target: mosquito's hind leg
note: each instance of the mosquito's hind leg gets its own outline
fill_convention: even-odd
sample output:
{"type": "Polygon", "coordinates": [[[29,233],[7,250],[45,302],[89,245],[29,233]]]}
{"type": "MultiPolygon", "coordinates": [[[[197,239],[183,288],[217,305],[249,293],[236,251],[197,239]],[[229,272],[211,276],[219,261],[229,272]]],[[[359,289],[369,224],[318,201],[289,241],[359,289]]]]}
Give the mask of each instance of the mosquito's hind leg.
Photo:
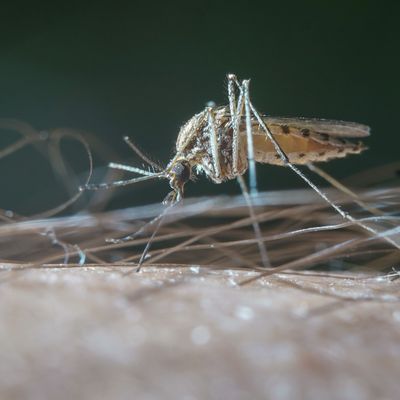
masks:
{"type": "MultiPolygon", "coordinates": [[[[367,231],[374,236],[381,236],[381,233],[376,230],[377,229],[371,227],[356,219],[346,212],[340,207],[327,197],[327,195],[318,188],[304,173],[289,161],[289,159],[276,140],[268,127],[265,123],[263,119],[253,105],[247,96],[248,101],[247,102],[251,110],[251,111],[269,140],[271,141],[276,151],[282,160],[285,166],[290,168],[299,176],[321,197],[336,211],[345,219],[354,223],[362,228],[367,231]]],[[[383,238],[397,248],[400,248],[398,244],[389,237],[383,238]]]]}
{"type": "Polygon", "coordinates": [[[252,113],[267,137],[272,143],[277,153],[281,159],[284,165],[291,169],[299,176],[320,196],[329,204],[344,218],[353,221],[355,220],[351,217],[338,206],[331,201],[310,179],[306,177],[304,173],[301,170],[291,163],[288,157],[274,137],[270,130],[250,100],[247,92],[247,102],[245,101],[249,107],[252,113]]]}
{"type": "Polygon", "coordinates": [[[272,143],[277,153],[280,157],[284,164],[290,168],[308,184],[313,189],[328,203],[344,218],[354,220],[338,206],[331,201],[324,193],[319,190],[317,186],[306,177],[296,166],[292,164],[287,156],[275,138],[254,106],[251,102],[249,92],[249,80],[243,80],[242,84],[246,113],[246,128],[248,143],[248,152],[250,175],[250,188],[256,184],[255,166],[254,157],[253,139],[251,133],[251,113],[254,116],[267,137],[272,143]],[[252,175],[252,168],[254,168],[254,172],[252,175]],[[251,180],[253,176],[254,181],[251,180]],[[249,141],[250,138],[251,144],[249,141]]]}

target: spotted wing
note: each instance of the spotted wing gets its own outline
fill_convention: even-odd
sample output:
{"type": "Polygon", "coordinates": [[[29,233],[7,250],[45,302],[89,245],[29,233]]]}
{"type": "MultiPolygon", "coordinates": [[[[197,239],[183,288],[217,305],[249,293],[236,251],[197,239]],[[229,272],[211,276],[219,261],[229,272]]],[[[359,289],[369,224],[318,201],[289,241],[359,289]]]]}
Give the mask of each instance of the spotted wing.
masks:
{"type": "Polygon", "coordinates": [[[333,137],[339,137],[358,138],[370,136],[370,128],[365,125],[353,122],[323,119],[313,118],[301,118],[279,117],[263,117],[264,122],[268,125],[275,125],[286,126],[296,128],[299,130],[306,129],[318,133],[327,134],[333,137]]]}
{"type": "MultiPolygon", "coordinates": [[[[264,121],[277,142],[293,164],[304,164],[312,162],[319,162],[328,161],[335,158],[341,158],[351,154],[358,154],[367,148],[361,143],[354,143],[346,138],[361,138],[369,135],[369,127],[360,124],[349,122],[318,119],[288,118],[263,117],[264,121]]],[[[255,156],[256,161],[266,163],[277,165],[283,165],[284,163],[272,143],[266,136],[263,130],[256,120],[252,120],[252,128],[255,156]]],[[[243,126],[241,130],[242,136],[245,141],[245,130],[243,126]]]]}

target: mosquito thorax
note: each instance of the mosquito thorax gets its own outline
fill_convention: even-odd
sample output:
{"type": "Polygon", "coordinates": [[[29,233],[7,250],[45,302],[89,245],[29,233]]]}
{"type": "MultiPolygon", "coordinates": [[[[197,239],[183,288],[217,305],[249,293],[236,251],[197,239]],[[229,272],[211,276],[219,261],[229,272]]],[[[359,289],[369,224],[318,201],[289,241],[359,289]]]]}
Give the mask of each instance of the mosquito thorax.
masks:
{"type": "Polygon", "coordinates": [[[175,190],[180,196],[183,192],[183,188],[186,182],[190,179],[191,175],[191,167],[189,163],[185,160],[179,160],[171,167],[169,174],[170,180],[170,184],[171,188],[175,190]]]}

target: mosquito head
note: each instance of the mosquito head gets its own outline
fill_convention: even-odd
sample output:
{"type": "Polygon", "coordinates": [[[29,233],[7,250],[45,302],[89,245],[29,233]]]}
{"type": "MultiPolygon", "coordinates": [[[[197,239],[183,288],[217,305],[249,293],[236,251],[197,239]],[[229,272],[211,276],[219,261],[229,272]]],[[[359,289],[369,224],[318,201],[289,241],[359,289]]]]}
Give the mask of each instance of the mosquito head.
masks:
{"type": "Polygon", "coordinates": [[[172,166],[168,174],[169,179],[171,188],[177,193],[178,199],[182,197],[183,193],[183,189],[185,184],[191,177],[191,167],[189,163],[185,160],[181,159],[176,161],[172,166]]]}

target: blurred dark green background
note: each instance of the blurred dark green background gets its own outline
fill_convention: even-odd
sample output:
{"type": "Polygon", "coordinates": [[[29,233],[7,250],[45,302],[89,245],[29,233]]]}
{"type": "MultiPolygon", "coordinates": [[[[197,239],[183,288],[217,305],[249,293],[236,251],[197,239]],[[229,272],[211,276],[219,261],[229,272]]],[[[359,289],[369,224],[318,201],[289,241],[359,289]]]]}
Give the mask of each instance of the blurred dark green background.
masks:
{"type": "MultiPolygon", "coordinates": [[[[108,161],[126,161],[140,163],[120,138],[128,133],[154,159],[166,163],[173,154],[175,137],[181,124],[204,106],[207,101],[226,102],[226,73],[233,72],[242,78],[252,77],[252,98],[259,110],[273,115],[294,116],[312,116],[361,122],[371,125],[373,136],[367,140],[370,150],[362,155],[328,163],[325,168],[339,178],[363,169],[399,159],[398,105],[400,60],[399,49],[399,3],[394,1],[334,1],[192,2],[67,2],[45,6],[33,2],[28,6],[3,4],[1,13],[0,118],[18,118],[40,129],[67,127],[90,131],[116,153],[107,160],[96,158],[96,166],[105,166],[108,161]]],[[[66,192],[55,180],[49,168],[31,147],[0,160],[2,193],[0,207],[21,212],[40,211],[67,198],[66,192]]],[[[113,205],[120,206],[159,200],[168,192],[167,182],[143,184],[119,191],[113,205]]],[[[304,187],[303,182],[289,171],[278,167],[262,166],[258,168],[261,189],[304,187]]],[[[239,191],[235,182],[222,185],[212,185],[202,178],[195,184],[187,185],[187,196],[239,191]]],[[[87,163],[83,152],[72,146],[65,146],[65,154],[78,173],[84,173],[87,163]]],[[[18,137],[2,130],[0,138],[1,148],[18,137]]]]}

